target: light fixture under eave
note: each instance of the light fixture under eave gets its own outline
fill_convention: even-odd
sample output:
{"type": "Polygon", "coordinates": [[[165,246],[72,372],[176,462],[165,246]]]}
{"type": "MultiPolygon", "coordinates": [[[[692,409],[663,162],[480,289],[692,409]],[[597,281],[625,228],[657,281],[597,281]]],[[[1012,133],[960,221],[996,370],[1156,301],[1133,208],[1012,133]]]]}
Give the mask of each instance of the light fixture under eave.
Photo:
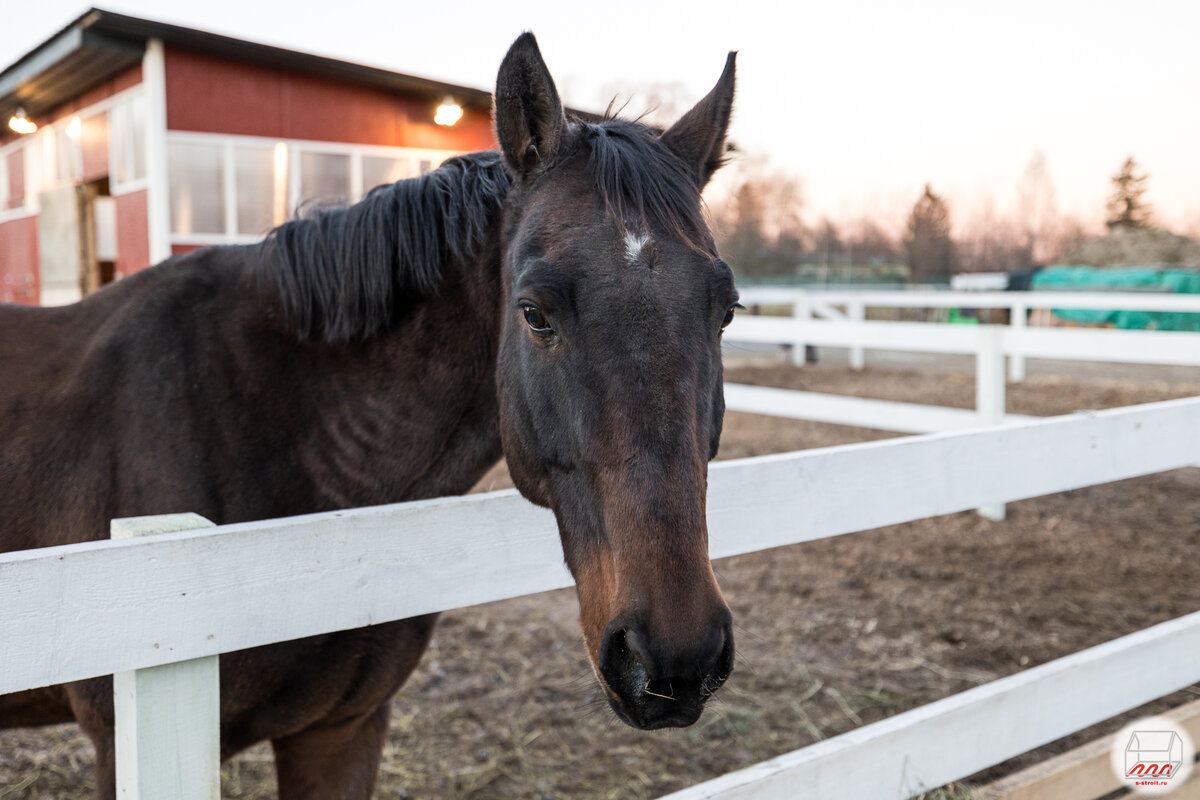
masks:
{"type": "Polygon", "coordinates": [[[436,124],[444,126],[454,126],[463,116],[463,108],[450,97],[446,97],[436,111],[434,118],[436,124]]]}
{"type": "Polygon", "coordinates": [[[65,129],[66,136],[73,139],[79,139],[82,134],[82,123],[81,119],[78,115],[74,115],[69,121],[65,129]]]}
{"type": "Polygon", "coordinates": [[[10,118],[8,124],[9,128],[15,132],[22,135],[30,134],[36,132],[38,128],[37,124],[27,117],[24,107],[18,107],[15,112],[10,118]]]}

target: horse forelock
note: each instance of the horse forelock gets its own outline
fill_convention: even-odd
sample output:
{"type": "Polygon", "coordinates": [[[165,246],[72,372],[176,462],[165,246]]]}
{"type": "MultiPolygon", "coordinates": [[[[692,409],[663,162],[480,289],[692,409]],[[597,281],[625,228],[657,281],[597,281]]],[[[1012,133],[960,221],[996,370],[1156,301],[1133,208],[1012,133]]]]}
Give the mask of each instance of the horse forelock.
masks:
{"type": "Polygon", "coordinates": [[[692,249],[708,255],[715,255],[715,246],[702,209],[698,187],[684,163],[661,142],[655,129],[634,120],[606,119],[598,123],[575,123],[575,128],[580,141],[587,150],[588,167],[595,186],[608,212],[621,228],[623,234],[643,239],[650,230],[658,230],[678,239],[692,249]]]}
{"type": "Polygon", "coordinates": [[[428,175],[374,188],[361,202],[342,208],[318,208],[273,230],[263,251],[263,269],[278,287],[286,319],[300,337],[318,337],[330,342],[345,342],[366,339],[386,329],[393,322],[400,299],[428,295],[436,290],[448,262],[467,264],[481,253],[509,189],[509,179],[498,153],[489,151],[452,158],[428,175]]]}

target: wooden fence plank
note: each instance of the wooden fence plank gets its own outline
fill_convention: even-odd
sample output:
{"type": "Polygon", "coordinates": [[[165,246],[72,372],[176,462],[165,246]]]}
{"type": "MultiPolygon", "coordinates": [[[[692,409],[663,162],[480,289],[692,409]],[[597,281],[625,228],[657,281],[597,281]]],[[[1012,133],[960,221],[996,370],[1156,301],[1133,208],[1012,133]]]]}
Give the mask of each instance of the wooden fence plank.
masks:
{"type": "MultiPolygon", "coordinates": [[[[925,433],[974,428],[982,424],[978,413],[974,410],[909,403],[727,383],[725,387],[725,401],[727,410],[908,433],[925,433]]],[[[1002,419],[1006,423],[1030,421],[1036,417],[1008,414],[1002,419]]]]}
{"type": "Polygon", "coordinates": [[[1051,308],[1154,311],[1200,313],[1200,295],[1136,292],[1062,292],[1040,291],[1031,292],[897,291],[830,291],[777,287],[747,287],[739,290],[742,304],[790,305],[800,298],[831,305],[845,305],[852,301],[859,301],[869,308],[1010,308],[1019,303],[1029,308],[1051,308]]]}
{"type": "MultiPolygon", "coordinates": [[[[142,669],[117,672],[113,677],[117,795],[123,800],[220,800],[220,709],[219,658],[215,655],[142,669]]],[[[114,520],[111,525],[112,539],[129,539],[174,531],[213,528],[213,522],[193,513],[186,513],[114,520]]]]}
{"type": "Polygon", "coordinates": [[[974,354],[978,352],[981,326],[974,326],[911,322],[807,321],[781,317],[759,317],[745,316],[736,320],[723,334],[725,342],[750,342],[774,344],[790,344],[799,341],[809,345],[958,354],[974,354]]]}
{"type": "MultiPolygon", "coordinates": [[[[975,376],[976,380],[976,411],[979,426],[999,425],[1004,422],[1006,403],[1005,367],[1002,335],[1003,330],[996,326],[983,326],[980,330],[979,348],[976,354],[975,376]]],[[[1005,504],[994,503],[982,506],[976,511],[985,518],[993,521],[1004,521],[1006,514],[1005,504]]]]}
{"type": "Polygon", "coordinates": [[[725,331],[724,341],[778,344],[791,344],[800,340],[810,345],[951,354],[977,354],[986,329],[994,328],[1002,332],[1003,350],[1037,358],[1173,365],[1200,365],[1200,333],[1187,332],[1133,331],[992,326],[972,326],[911,322],[807,321],[781,317],[743,317],[725,331]]]}
{"type": "Polygon", "coordinates": [[[841,800],[901,800],[973,773],[1183,687],[1200,678],[1200,667],[1193,656],[1200,651],[1200,616],[1197,612],[986,684],[782,756],[669,795],[661,800],[792,800],[797,797],[834,798],[841,800]],[[985,724],[985,720],[1007,720],[1005,724],[985,724]]]}
{"type": "MultiPolygon", "coordinates": [[[[1096,740],[1001,779],[981,788],[979,794],[986,800],[1095,800],[1124,786],[1111,768],[1110,757],[1113,741],[1111,735],[1096,740]]],[[[1188,734],[1194,746],[1200,743],[1200,699],[1174,709],[1161,715],[1178,723],[1188,734]]],[[[1188,782],[1200,777],[1200,772],[1188,782]]]]}

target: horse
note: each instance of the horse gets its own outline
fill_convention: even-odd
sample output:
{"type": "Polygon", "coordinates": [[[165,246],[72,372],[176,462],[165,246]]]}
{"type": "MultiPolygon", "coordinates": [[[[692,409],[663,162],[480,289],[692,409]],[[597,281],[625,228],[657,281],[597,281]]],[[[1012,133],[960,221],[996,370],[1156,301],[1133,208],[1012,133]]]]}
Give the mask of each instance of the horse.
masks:
{"type": "MultiPolygon", "coordinates": [[[[465,493],[502,455],[521,494],[555,513],[566,563],[576,581],[584,646],[603,694],[618,719],[641,730],[691,725],[733,669],[731,617],[708,558],[705,499],[708,463],[717,453],[724,412],[720,339],[738,301],[732,271],[720,258],[702,210],[701,190],[724,161],[734,87],[734,53],[711,92],[665,131],[609,115],[596,122],[568,119],[533,34],[525,33],[510,47],[498,71],[493,120],[499,149],[455,157],[428,175],[377,188],[352,207],[318,209],[283,224],[259,244],[210,248],[171,258],[64,308],[3,307],[0,320],[0,551],[103,539],[109,519],[189,510],[226,523],[465,493]]],[[[436,614],[221,655],[221,757],[267,739],[274,749],[279,796],[287,800],[370,798],[387,730],[390,704],[430,641],[436,614]]],[[[111,676],[0,696],[0,728],[77,721],[96,747],[97,798],[115,797],[111,676]]]]}

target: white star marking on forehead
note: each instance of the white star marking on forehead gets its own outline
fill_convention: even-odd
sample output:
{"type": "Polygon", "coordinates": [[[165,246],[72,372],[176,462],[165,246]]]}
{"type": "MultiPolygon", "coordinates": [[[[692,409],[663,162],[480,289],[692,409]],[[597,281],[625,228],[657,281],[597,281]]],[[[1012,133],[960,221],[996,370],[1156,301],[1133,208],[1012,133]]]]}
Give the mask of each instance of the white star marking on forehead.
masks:
{"type": "Polygon", "coordinates": [[[650,243],[650,236],[643,234],[635,234],[628,231],[625,235],[625,250],[626,258],[629,264],[636,263],[646,245],[650,243]]]}

